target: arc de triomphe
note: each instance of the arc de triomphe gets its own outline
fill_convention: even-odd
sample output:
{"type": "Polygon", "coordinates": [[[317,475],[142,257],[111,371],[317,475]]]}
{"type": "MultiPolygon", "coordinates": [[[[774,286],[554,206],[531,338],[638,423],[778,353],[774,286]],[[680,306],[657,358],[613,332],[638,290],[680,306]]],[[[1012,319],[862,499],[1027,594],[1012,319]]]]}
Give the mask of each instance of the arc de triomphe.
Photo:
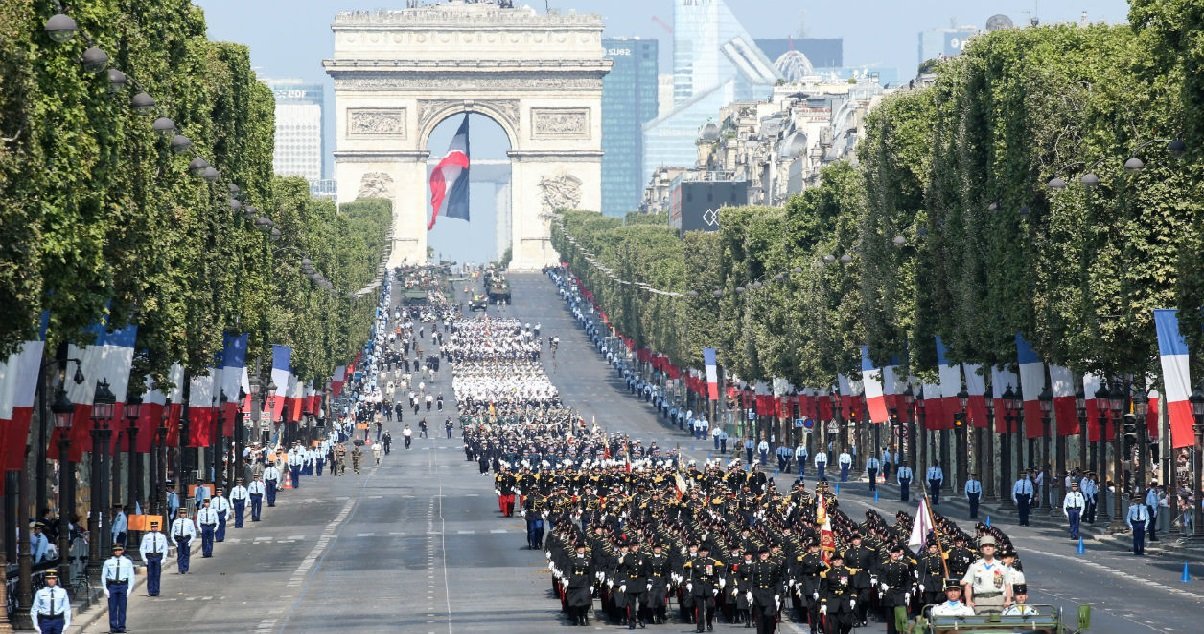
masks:
{"type": "MultiPolygon", "coordinates": [[[[503,8],[493,3],[452,2],[402,10],[342,12],[331,25],[335,36],[334,57],[323,64],[335,83],[336,134],[335,171],[340,202],[367,196],[385,196],[393,200],[394,226],[390,266],[427,261],[429,135],[442,120],[467,112],[488,116],[502,127],[510,140],[512,268],[532,269],[556,262],[557,255],[550,245],[547,213],[564,208],[601,209],[601,81],[612,65],[602,56],[602,18],[592,15],[540,14],[529,8],[503,8]]],[[[447,148],[432,148],[439,157],[447,148]]]]}

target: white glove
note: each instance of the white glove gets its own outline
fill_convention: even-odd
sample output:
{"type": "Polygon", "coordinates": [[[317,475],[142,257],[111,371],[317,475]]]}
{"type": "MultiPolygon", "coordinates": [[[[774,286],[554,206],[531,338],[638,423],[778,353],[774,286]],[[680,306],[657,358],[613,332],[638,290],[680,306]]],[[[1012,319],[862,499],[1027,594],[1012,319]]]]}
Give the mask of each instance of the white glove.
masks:
{"type": "Polygon", "coordinates": [[[567,579],[562,579],[561,581],[561,585],[563,589],[567,590],[567,579]]]}
{"type": "Polygon", "coordinates": [[[651,581],[649,581],[646,585],[646,591],[651,592],[653,585],[651,581]]]}
{"type": "Polygon", "coordinates": [[[822,616],[827,614],[827,608],[826,603],[825,605],[821,605],[820,608],[819,612],[822,616]]]}
{"type": "Polygon", "coordinates": [[[613,590],[614,585],[614,581],[612,580],[608,580],[606,583],[608,588],[612,588],[613,590]]]}
{"type": "Polygon", "coordinates": [[[747,591],[746,594],[746,600],[750,603],[752,603],[753,599],[753,595],[751,591],[747,591]]]}
{"type": "Polygon", "coordinates": [[[796,582],[794,579],[790,579],[788,582],[789,587],[793,588],[795,586],[796,582]]]}
{"type": "Polygon", "coordinates": [[[714,596],[718,596],[719,592],[719,589],[714,587],[712,591],[714,596]]]}
{"type": "Polygon", "coordinates": [[[626,593],[627,589],[626,583],[619,586],[619,592],[622,593],[626,593]]]}
{"type": "Polygon", "coordinates": [[[854,608],[856,604],[856,602],[854,599],[850,599],[849,605],[851,610],[853,608],[854,608]]]}
{"type": "Polygon", "coordinates": [[[520,510],[520,517],[521,517],[525,518],[526,514],[526,510],[525,509],[521,509],[523,510],[520,510]]]}
{"type": "Polygon", "coordinates": [[[692,591],[692,583],[687,583],[686,586],[687,593],[692,591]]]}
{"type": "Polygon", "coordinates": [[[499,496],[501,496],[500,489],[495,489],[495,493],[499,496]]]}
{"type": "Polygon", "coordinates": [[[819,598],[819,596],[818,592],[813,592],[813,598],[814,600],[818,600],[819,598]]]}
{"type": "Polygon", "coordinates": [[[720,588],[724,588],[726,585],[726,578],[722,577],[719,578],[718,584],[720,588]]]}
{"type": "Polygon", "coordinates": [[[554,565],[553,563],[549,561],[547,564],[547,567],[549,571],[554,570],[554,565]]]}
{"type": "Polygon", "coordinates": [[[780,609],[781,602],[781,598],[780,595],[775,594],[775,608],[780,609]]]}
{"type": "Polygon", "coordinates": [[[880,585],[880,592],[883,594],[887,593],[889,587],[887,584],[883,583],[881,584],[880,585]]]}
{"type": "Polygon", "coordinates": [[[550,551],[545,551],[545,558],[549,560],[551,559],[551,555],[550,551]]]}
{"type": "Polygon", "coordinates": [[[733,588],[732,592],[732,596],[735,597],[737,596],[739,592],[738,588],[733,588]]]}
{"type": "Polygon", "coordinates": [[[925,586],[921,584],[921,585],[918,586],[919,590],[921,593],[925,592],[925,586]]]}
{"type": "Polygon", "coordinates": [[[910,593],[905,593],[904,598],[904,605],[908,605],[910,602],[910,593]]]}

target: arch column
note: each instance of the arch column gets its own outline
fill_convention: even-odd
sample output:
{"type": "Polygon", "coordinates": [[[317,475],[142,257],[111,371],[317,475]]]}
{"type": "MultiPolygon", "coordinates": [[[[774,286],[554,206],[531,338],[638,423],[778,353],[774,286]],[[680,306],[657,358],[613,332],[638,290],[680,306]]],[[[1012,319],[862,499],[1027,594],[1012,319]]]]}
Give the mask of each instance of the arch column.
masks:
{"type": "Polygon", "coordinates": [[[550,217],[553,212],[568,209],[599,209],[601,202],[601,151],[582,150],[574,151],[526,151],[520,150],[507,153],[512,161],[512,179],[511,238],[513,257],[510,268],[520,270],[536,270],[559,262],[560,256],[550,244],[550,217]]]}
{"type": "Polygon", "coordinates": [[[421,264],[427,261],[427,214],[425,193],[427,186],[427,162],[429,151],[354,151],[336,152],[336,177],[339,183],[359,184],[356,188],[339,187],[338,202],[342,203],[364,198],[385,198],[391,200],[393,217],[392,242],[388,263],[390,268],[406,264],[421,264]]]}

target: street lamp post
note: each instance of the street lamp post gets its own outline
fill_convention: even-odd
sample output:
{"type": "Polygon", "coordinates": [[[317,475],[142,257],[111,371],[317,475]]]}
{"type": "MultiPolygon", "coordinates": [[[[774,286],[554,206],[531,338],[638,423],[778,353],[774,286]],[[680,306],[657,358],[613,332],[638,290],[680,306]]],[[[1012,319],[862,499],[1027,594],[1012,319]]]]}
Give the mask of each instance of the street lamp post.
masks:
{"type": "Polygon", "coordinates": [[[1086,395],[1083,388],[1080,386],[1076,392],[1076,404],[1079,426],[1079,449],[1078,456],[1080,473],[1084,474],[1089,468],[1088,464],[1090,455],[1088,447],[1087,432],[1087,425],[1088,421],[1086,407],[1086,395]]]}
{"type": "Polygon", "coordinates": [[[237,478],[243,477],[244,463],[243,456],[246,432],[245,426],[247,395],[240,386],[237,417],[233,429],[234,433],[233,443],[234,447],[229,476],[232,482],[236,482],[237,478]]]}
{"type": "MultiPolygon", "coordinates": [[[[830,393],[830,397],[834,416],[834,420],[836,427],[839,431],[837,435],[837,452],[841,453],[845,451],[846,440],[847,434],[842,417],[842,409],[839,387],[834,387],[830,393]]],[[[832,440],[828,437],[828,429],[825,429],[825,439],[829,442],[832,440]]],[[[822,450],[827,450],[827,442],[821,449],[822,450]]]]}
{"type": "Polygon", "coordinates": [[[916,398],[912,387],[909,383],[903,394],[906,409],[909,415],[905,433],[903,426],[900,424],[898,444],[896,450],[896,462],[901,461],[905,455],[912,465],[916,464],[916,413],[913,408],[916,404],[916,398]]]}
{"type": "Polygon", "coordinates": [[[274,420],[275,412],[277,386],[270,378],[268,383],[265,388],[266,418],[267,425],[266,429],[275,431],[274,426],[276,424],[274,420]]]}
{"type": "Polygon", "coordinates": [[[1109,397],[1109,407],[1111,411],[1114,431],[1114,446],[1113,450],[1114,468],[1113,478],[1115,491],[1113,513],[1113,519],[1108,529],[1110,533],[1115,534],[1128,532],[1129,528],[1124,520],[1123,481],[1123,412],[1126,402],[1127,390],[1121,388],[1121,380],[1117,379],[1113,381],[1109,397]]]}
{"type": "Polygon", "coordinates": [[[164,410],[157,431],[157,443],[153,454],[155,461],[152,470],[154,501],[155,513],[164,516],[165,521],[171,521],[166,516],[167,507],[166,498],[168,492],[166,487],[168,466],[168,449],[167,445],[168,423],[171,415],[172,401],[170,396],[165,399],[164,410]]]}
{"type": "Polygon", "coordinates": [[[1013,424],[1023,398],[1018,392],[1014,392],[1009,384],[1003,396],[1005,427],[1005,432],[1001,437],[1001,465],[999,491],[1002,507],[1009,509],[1014,508],[1014,503],[1011,496],[1012,486],[1012,440],[1013,424]]]}
{"type": "Polygon", "coordinates": [[[1137,495],[1142,495],[1144,490],[1148,471],[1149,452],[1148,429],[1147,419],[1149,402],[1148,395],[1142,391],[1138,391],[1132,406],[1137,425],[1137,435],[1138,439],[1137,446],[1138,455],[1134,465],[1134,485],[1133,490],[1137,495]]]}
{"type": "MultiPolygon", "coordinates": [[[[137,427],[144,401],[140,395],[131,394],[127,396],[124,412],[128,422],[127,431],[127,490],[125,500],[129,507],[126,512],[133,513],[133,503],[141,500],[141,461],[137,455],[136,450],[137,427]]],[[[135,543],[134,535],[131,531],[128,543],[135,543]]]]}
{"type": "Polygon", "coordinates": [[[219,395],[217,399],[217,423],[215,427],[212,450],[212,471],[215,489],[225,489],[224,475],[225,467],[223,463],[225,455],[223,445],[223,431],[225,419],[225,412],[228,399],[223,390],[219,390],[219,395]]]}
{"type": "Polygon", "coordinates": [[[923,468],[921,464],[929,464],[928,454],[929,434],[925,422],[925,397],[922,386],[915,398],[915,406],[916,410],[915,421],[915,425],[919,430],[919,455],[918,460],[911,463],[912,468],[919,473],[923,473],[923,468]]]}
{"type": "MultiPolygon", "coordinates": [[[[967,408],[969,395],[964,386],[957,395],[961,409],[960,413],[961,419],[955,426],[957,445],[956,483],[951,482],[949,485],[950,489],[957,483],[964,483],[968,478],[970,457],[969,452],[970,443],[968,436],[969,432],[967,421],[967,408]]],[[[981,447],[977,447],[976,455],[981,461],[981,447]]]]}
{"type": "Polygon", "coordinates": [[[69,459],[70,430],[74,416],[74,405],[67,397],[65,389],[60,385],[56,393],[55,400],[51,407],[54,417],[54,423],[57,430],[59,501],[58,540],[57,546],[60,554],[58,574],[65,586],[71,586],[74,580],[70,564],[70,523],[75,511],[75,470],[69,459]]]}
{"type": "Polygon", "coordinates": [[[91,460],[89,534],[89,558],[88,567],[89,575],[99,584],[102,561],[102,553],[111,543],[111,536],[103,520],[107,505],[107,488],[103,481],[106,467],[105,460],[108,452],[109,426],[114,413],[116,398],[112,392],[107,380],[101,379],[97,385],[93,401],[91,416],[93,427],[91,431],[93,445],[91,460]]]}
{"type": "Polygon", "coordinates": [[[1052,485],[1051,454],[1052,418],[1053,396],[1047,385],[1038,396],[1041,412],[1042,432],[1042,463],[1041,468],[1042,472],[1041,503],[1049,506],[1049,512],[1053,514],[1054,510],[1051,489],[1052,485]]]}
{"type": "Polygon", "coordinates": [[[984,454],[980,457],[980,461],[985,458],[986,464],[985,477],[980,473],[985,490],[983,495],[989,499],[997,499],[998,491],[996,478],[992,477],[995,473],[994,439],[995,421],[994,398],[986,398],[985,402],[987,413],[986,427],[980,432],[986,441],[986,449],[984,454]]]}
{"type": "Polygon", "coordinates": [[[1190,399],[1193,416],[1193,429],[1195,436],[1195,444],[1193,448],[1193,487],[1189,498],[1192,502],[1192,531],[1191,540],[1196,541],[1204,540],[1204,530],[1201,519],[1201,496],[1204,485],[1202,452],[1204,452],[1204,393],[1198,388],[1192,392],[1190,399]]]}
{"type": "Polygon", "coordinates": [[[1097,479],[1102,480],[1099,484],[1097,495],[1097,515],[1100,520],[1109,520],[1108,507],[1108,498],[1106,486],[1107,456],[1108,436],[1106,435],[1105,414],[1110,410],[1109,391],[1102,381],[1094,396],[1097,404],[1097,438],[1096,442],[1098,453],[1096,464],[1092,470],[1096,473],[1097,479]]]}

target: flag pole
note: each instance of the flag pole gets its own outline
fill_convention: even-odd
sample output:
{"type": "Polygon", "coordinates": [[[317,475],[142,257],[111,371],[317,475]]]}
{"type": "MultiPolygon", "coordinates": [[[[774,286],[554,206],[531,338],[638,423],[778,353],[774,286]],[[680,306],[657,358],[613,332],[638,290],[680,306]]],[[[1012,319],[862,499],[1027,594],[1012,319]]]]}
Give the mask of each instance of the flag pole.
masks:
{"type": "Polygon", "coordinates": [[[949,570],[947,560],[940,541],[940,531],[933,512],[931,503],[929,499],[929,495],[926,491],[924,494],[925,505],[925,509],[928,515],[937,543],[945,578],[949,578],[949,570]]]}

